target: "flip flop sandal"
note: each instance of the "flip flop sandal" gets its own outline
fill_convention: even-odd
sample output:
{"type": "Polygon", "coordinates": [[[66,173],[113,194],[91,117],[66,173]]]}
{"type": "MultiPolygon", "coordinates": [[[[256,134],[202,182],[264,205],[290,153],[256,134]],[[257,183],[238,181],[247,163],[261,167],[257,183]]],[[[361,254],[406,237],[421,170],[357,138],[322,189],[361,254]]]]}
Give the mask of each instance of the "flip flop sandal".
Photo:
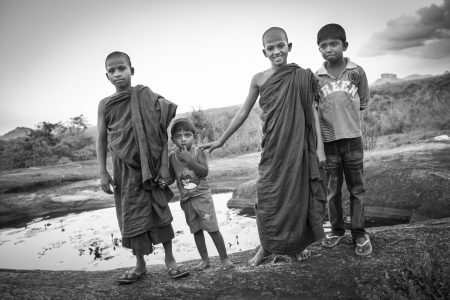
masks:
{"type": "Polygon", "coordinates": [[[189,274],[189,270],[184,267],[183,265],[179,265],[176,269],[174,268],[169,268],[168,272],[171,277],[171,278],[175,279],[183,277],[189,274]]]}
{"type": "Polygon", "coordinates": [[[306,249],[304,250],[300,253],[296,254],[295,257],[298,261],[302,261],[306,260],[310,258],[312,253],[308,250],[306,249]]]}
{"type": "Polygon", "coordinates": [[[123,273],[121,277],[117,278],[116,281],[117,282],[121,284],[130,284],[135,282],[142,278],[145,274],[146,276],[146,271],[140,274],[137,274],[134,272],[127,271],[123,273]]]}
{"type": "Polygon", "coordinates": [[[356,243],[355,251],[356,255],[361,256],[366,256],[371,254],[373,249],[372,248],[372,247],[369,236],[366,233],[364,237],[365,239],[366,240],[362,243],[356,243]],[[364,250],[365,249],[367,250],[364,250]]]}
{"type": "Polygon", "coordinates": [[[328,233],[322,240],[322,246],[326,248],[331,248],[337,245],[340,241],[345,235],[340,236],[332,233],[328,233]]]}

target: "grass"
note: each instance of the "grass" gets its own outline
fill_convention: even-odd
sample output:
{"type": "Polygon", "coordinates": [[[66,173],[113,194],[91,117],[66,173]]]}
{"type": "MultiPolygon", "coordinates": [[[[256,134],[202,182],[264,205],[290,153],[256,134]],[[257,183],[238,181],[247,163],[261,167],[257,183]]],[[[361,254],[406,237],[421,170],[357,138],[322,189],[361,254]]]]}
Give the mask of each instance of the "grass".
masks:
{"type": "Polygon", "coordinates": [[[440,239],[440,235],[432,235],[427,239],[426,243],[421,245],[424,250],[412,257],[406,265],[400,268],[394,268],[386,271],[384,281],[379,287],[366,289],[359,288],[359,297],[366,299],[397,299],[401,300],[406,299],[450,299],[450,262],[448,258],[450,254],[448,243],[444,242],[440,239]]]}

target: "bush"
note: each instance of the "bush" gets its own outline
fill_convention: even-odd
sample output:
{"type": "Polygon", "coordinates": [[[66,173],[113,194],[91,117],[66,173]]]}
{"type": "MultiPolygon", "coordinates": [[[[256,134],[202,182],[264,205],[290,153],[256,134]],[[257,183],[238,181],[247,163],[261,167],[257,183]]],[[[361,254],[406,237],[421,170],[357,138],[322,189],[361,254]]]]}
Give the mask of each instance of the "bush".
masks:
{"type": "Polygon", "coordinates": [[[87,125],[86,121],[82,115],[74,118],[65,126],[60,122],[56,123],[42,122],[38,124],[36,129],[31,131],[27,137],[2,142],[0,149],[0,169],[5,169],[20,168],[53,164],[57,162],[62,158],[73,160],[83,160],[92,159],[96,157],[94,141],[92,137],[86,133],[87,125]]]}

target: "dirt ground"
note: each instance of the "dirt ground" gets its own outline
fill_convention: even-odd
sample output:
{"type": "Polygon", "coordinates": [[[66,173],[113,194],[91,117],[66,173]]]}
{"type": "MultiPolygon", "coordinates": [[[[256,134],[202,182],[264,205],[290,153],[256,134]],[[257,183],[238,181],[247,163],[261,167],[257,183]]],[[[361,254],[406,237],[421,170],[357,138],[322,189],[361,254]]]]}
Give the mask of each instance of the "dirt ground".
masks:
{"type": "MultiPolygon", "coordinates": [[[[313,255],[308,260],[300,262],[284,256],[270,256],[258,267],[248,267],[247,261],[255,251],[248,251],[232,254],[231,258],[235,264],[235,268],[227,271],[216,270],[219,265],[218,258],[213,259],[211,268],[204,271],[192,271],[188,277],[176,280],[170,279],[164,265],[148,267],[148,274],[140,281],[132,285],[120,285],[115,282],[115,278],[121,275],[125,269],[107,271],[89,272],[80,271],[0,270],[0,294],[2,299],[366,299],[370,291],[381,291],[386,284],[386,273],[400,271],[413,259],[418,259],[430,243],[430,239],[441,244],[450,245],[450,218],[407,225],[372,228],[369,231],[374,249],[373,254],[366,258],[357,257],[354,253],[351,237],[347,235],[336,248],[325,250],[316,242],[310,249],[313,255]],[[435,240],[437,232],[440,240],[435,240]]],[[[183,264],[191,268],[200,261],[194,260],[183,264]]],[[[448,275],[450,271],[447,265],[441,266],[448,275]]],[[[445,255],[450,254],[447,247],[445,255]]]]}

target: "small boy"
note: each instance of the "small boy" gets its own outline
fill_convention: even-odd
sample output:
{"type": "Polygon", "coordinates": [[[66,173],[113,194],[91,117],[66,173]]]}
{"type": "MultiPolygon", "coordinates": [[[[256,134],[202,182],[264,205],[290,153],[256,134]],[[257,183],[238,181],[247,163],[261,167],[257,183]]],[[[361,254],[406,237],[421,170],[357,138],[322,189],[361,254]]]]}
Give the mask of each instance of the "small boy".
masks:
{"type": "Polygon", "coordinates": [[[363,148],[361,136],[360,115],[360,110],[367,108],[369,99],[369,90],[367,78],[363,68],[343,56],[348,46],[344,29],[339,24],[327,24],[320,29],[317,35],[317,42],[320,52],[325,60],[321,68],[316,73],[319,80],[319,89],[320,99],[318,104],[319,116],[326,157],[326,164],[328,179],[328,190],[329,214],[332,231],[323,238],[322,246],[328,248],[336,246],[345,234],[342,204],[342,187],[344,174],[350,197],[351,225],[351,232],[355,246],[355,253],[360,256],[372,254],[372,248],[370,240],[364,229],[364,201],[365,191],[363,175],[363,148]]]}
{"type": "Polygon", "coordinates": [[[173,278],[178,278],[186,275],[190,272],[181,265],[177,265],[172,252],[172,241],[174,233],[171,223],[172,217],[168,203],[173,196],[169,188],[165,186],[164,181],[170,177],[168,167],[167,128],[175,115],[177,106],[152,91],[147,87],[140,85],[131,87],[131,77],[134,73],[129,56],[122,52],[112,52],[105,60],[106,78],[114,85],[116,92],[112,95],[100,101],[98,109],[98,124],[97,153],[102,191],[110,194],[114,193],[116,212],[121,233],[123,246],[132,249],[136,259],[136,267],[132,270],[126,272],[115,281],[124,284],[134,283],[147,273],[144,256],[152,253],[154,244],[162,243],[165,251],[165,261],[169,274],[173,278]],[[106,167],[108,142],[112,156],[114,180],[109,174],[106,167]]]}
{"type": "Polygon", "coordinates": [[[262,110],[261,118],[263,122],[262,129],[263,133],[261,158],[258,169],[259,174],[257,182],[257,201],[255,209],[258,231],[261,245],[254,257],[249,260],[251,267],[261,263],[265,257],[271,254],[292,255],[301,260],[308,258],[311,254],[306,248],[312,243],[321,239],[324,235],[322,220],[318,211],[317,200],[322,197],[318,164],[326,161],[320,134],[320,127],[314,101],[317,95],[316,80],[312,72],[293,63],[288,64],[287,58],[292,47],[285,30],[279,27],[271,27],[262,34],[263,54],[270,62],[270,68],[255,74],[251,80],[249,92],[245,101],[226,130],[218,140],[201,146],[210,151],[222,147],[229,137],[241,126],[248,116],[257,99],[262,110]]]}
{"type": "Polygon", "coordinates": [[[193,145],[196,138],[196,129],[192,122],[187,118],[182,118],[176,120],[172,126],[171,131],[172,140],[177,148],[169,155],[169,169],[172,180],[168,184],[172,183],[176,180],[178,189],[180,194],[180,203],[185,215],[186,221],[194,235],[194,239],[202,261],[196,268],[198,270],[203,270],[211,266],[208,254],[203,231],[207,231],[210,235],[215,245],[220,257],[223,271],[234,267],[233,263],[228,258],[223,238],[219,230],[212,197],[206,177],[209,171],[206,157],[203,151],[193,145]]]}

